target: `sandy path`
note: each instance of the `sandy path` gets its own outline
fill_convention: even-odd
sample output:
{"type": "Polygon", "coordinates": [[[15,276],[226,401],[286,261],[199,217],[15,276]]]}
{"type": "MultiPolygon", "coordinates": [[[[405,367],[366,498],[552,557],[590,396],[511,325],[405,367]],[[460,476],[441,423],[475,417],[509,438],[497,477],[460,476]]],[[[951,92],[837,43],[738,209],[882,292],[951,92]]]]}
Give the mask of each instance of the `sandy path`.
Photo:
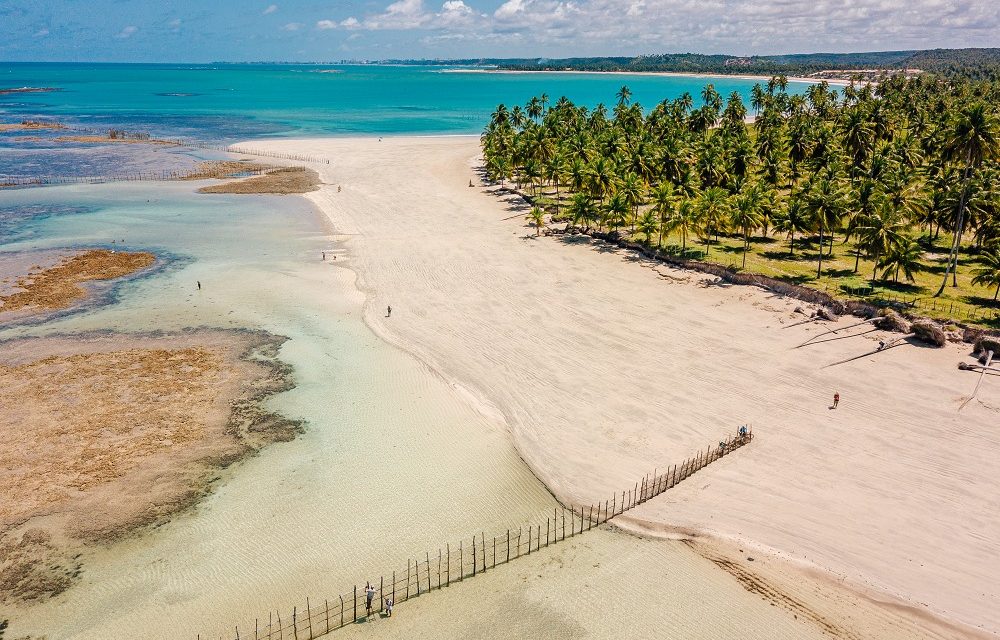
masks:
{"type": "Polygon", "coordinates": [[[353,256],[361,284],[369,293],[365,319],[382,336],[405,347],[451,380],[461,383],[484,411],[503,413],[524,459],[557,495],[589,505],[651,470],[682,459],[745,422],[753,423],[759,441],[666,496],[648,503],[633,519],[743,539],[828,571],[851,585],[871,588],[923,610],[999,634],[1000,513],[992,480],[1000,475],[999,390],[991,384],[959,415],[957,407],[976,381],[954,366],[968,352],[965,344],[936,350],[907,346],[837,367],[821,366],[870,349],[874,335],[793,349],[819,329],[809,326],[781,328],[799,318],[790,312],[797,304],[755,289],[713,286],[700,276],[645,264],[601,247],[532,236],[520,204],[468,186],[477,145],[472,138],[390,138],[275,141],[254,144],[331,158],[331,164],[318,166],[327,186],[307,196],[328,213],[353,256]],[[828,408],[834,390],[844,398],[836,412],[828,408]]]}

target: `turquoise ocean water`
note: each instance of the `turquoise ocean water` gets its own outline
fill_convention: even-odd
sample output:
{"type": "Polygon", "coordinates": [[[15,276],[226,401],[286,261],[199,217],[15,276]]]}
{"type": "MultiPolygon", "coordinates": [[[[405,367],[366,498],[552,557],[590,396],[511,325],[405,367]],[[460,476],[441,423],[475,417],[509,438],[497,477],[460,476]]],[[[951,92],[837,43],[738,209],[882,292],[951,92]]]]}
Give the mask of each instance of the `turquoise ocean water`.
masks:
{"type": "Polygon", "coordinates": [[[0,119],[9,120],[31,116],[46,116],[70,119],[96,126],[119,124],[144,127],[157,133],[212,138],[235,138],[260,135],[457,134],[479,133],[497,103],[523,104],[533,96],[547,93],[553,101],[564,95],[580,105],[613,104],[616,91],[627,83],[638,102],[651,109],[657,102],[689,92],[697,101],[704,84],[711,82],[724,97],[736,90],[748,100],[753,81],[743,79],[564,73],[522,74],[465,73],[439,67],[264,65],[159,65],[0,63],[0,88],[32,86],[60,88],[60,92],[0,95],[0,119]]]}

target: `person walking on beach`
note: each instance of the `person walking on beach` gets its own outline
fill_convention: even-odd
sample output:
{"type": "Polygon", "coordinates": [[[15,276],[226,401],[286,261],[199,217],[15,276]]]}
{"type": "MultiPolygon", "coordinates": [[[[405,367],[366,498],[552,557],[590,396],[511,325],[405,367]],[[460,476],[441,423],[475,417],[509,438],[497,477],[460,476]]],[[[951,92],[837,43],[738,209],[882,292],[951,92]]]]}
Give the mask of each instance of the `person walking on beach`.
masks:
{"type": "Polygon", "coordinates": [[[833,404],[833,408],[836,409],[839,403],[840,397],[840,396],[839,392],[835,392],[834,397],[833,404]]]}
{"type": "Polygon", "coordinates": [[[366,582],[366,606],[367,614],[369,617],[372,613],[373,605],[373,600],[375,593],[374,586],[370,582],[366,582]]]}
{"type": "Polygon", "coordinates": [[[325,261],[326,255],[325,257],[325,252],[322,252],[322,260],[325,261]]]}
{"type": "Polygon", "coordinates": [[[392,308],[390,304],[388,307],[387,305],[387,316],[385,317],[391,317],[392,308]]]}
{"type": "Polygon", "coordinates": [[[391,597],[386,599],[385,604],[386,607],[387,617],[392,617],[392,611],[394,603],[391,597]]]}
{"type": "Polygon", "coordinates": [[[196,281],[198,291],[199,290],[201,290],[201,286],[200,281],[196,281]]]}

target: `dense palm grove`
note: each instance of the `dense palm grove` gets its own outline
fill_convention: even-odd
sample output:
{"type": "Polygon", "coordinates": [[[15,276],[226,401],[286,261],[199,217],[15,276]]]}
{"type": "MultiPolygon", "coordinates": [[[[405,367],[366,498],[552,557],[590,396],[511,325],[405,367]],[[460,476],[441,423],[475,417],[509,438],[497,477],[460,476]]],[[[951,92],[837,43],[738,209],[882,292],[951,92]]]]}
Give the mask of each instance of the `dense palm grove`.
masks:
{"type": "MultiPolygon", "coordinates": [[[[713,243],[738,238],[742,244],[737,266],[746,267],[747,253],[758,243],[786,242],[788,260],[801,260],[808,249],[815,278],[830,277],[829,263],[837,246],[852,259],[854,280],[864,258],[872,283],[936,278],[925,293],[937,295],[959,285],[958,270],[971,277],[971,285],[988,287],[993,301],[1000,290],[1000,135],[998,128],[999,83],[892,77],[878,84],[857,84],[834,90],[825,83],[812,85],[801,95],[787,93],[786,78],[777,77],[753,88],[749,110],[737,92],[723,99],[710,84],[704,88],[699,105],[687,94],[644,111],[624,86],[611,113],[602,105],[590,110],[563,98],[551,104],[546,95],[531,100],[524,108],[499,105],[481,137],[488,178],[525,189],[548,214],[582,229],[615,231],[687,256],[696,251],[711,261],[713,243]]],[[[532,213],[538,227],[545,223],[541,208],[532,213]]]]}

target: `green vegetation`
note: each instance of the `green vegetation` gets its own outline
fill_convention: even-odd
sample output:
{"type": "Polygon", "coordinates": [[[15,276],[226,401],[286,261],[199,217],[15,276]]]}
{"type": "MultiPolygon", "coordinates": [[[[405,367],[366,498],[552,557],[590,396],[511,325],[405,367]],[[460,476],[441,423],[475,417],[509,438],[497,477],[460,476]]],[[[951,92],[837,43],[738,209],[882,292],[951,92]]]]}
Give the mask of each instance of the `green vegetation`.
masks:
{"type": "Polygon", "coordinates": [[[698,258],[847,296],[887,296],[914,304],[931,315],[997,323],[1000,273],[1000,84],[982,81],[892,77],[879,84],[852,85],[835,92],[824,82],[811,86],[803,96],[786,93],[787,81],[779,76],[752,89],[753,124],[739,93],[723,98],[710,84],[703,89],[700,106],[687,94],[644,111],[624,86],[611,113],[602,104],[590,111],[563,98],[550,105],[548,95],[532,99],[525,108],[498,106],[481,137],[488,178],[527,191],[536,207],[528,217],[541,231],[540,209],[580,229],[610,232],[682,258],[698,258]]]}
{"type": "Polygon", "coordinates": [[[806,75],[824,71],[886,70],[913,69],[945,76],[961,76],[979,79],[1000,78],[1000,48],[968,48],[963,49],[908,50],[900,51],[845,53],[818,53],[744,57],[724,54],[698,54],[688,53],[644,55],[632,57],[530,58],[490,58],[443,60],[396,60],[384,61],[397,64],[493,66],[507,70],[534,71],[545,70],[649,72],[679,72],[709,74],[806,75]]]}

